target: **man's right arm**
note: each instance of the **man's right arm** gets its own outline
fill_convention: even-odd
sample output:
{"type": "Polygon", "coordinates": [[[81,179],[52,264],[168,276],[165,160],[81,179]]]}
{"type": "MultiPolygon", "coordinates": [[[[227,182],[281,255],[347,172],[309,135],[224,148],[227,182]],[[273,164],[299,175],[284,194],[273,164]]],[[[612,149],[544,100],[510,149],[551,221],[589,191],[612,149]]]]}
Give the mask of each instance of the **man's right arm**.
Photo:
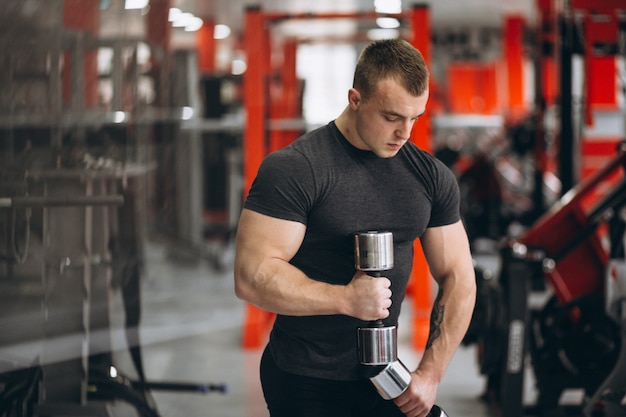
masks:
{"type": "Polygon", "coordinates": [[[335,285],[313,280],[288,262],[296,254],[304,238],[306,228],[302,223],[274,218],[248,209],[243,209],[240,219],[237,234],[234,274],[236,296],[267,311],[294,316],[344,314],[367,320],[372,320],[387,317],[391,293],[388,280],[374,279],[358,271],[349,285],[335,285]]]}

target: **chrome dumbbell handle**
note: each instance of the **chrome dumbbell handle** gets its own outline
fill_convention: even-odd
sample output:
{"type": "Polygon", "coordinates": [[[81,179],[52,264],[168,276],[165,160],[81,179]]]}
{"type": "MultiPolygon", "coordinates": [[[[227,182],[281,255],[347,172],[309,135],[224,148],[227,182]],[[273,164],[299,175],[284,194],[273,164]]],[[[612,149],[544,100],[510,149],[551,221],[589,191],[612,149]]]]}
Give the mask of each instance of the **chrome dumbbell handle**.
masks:
{"type": "Polygon", "coordinates": [[[427,416],[428,417],[448,417],[448,416],[442,408],[437,405],[434,405],[431,410],[427,416]]]}
{"type": "MultiPolygon", "coordinates": [[[[362,271],[373,277],[382,277],[385,271],[392,269],[394,265],[393,242],[393,234],[389,232],[375,231],[369,231],[354,234],[355,264],[355,269],[362,271]]],[[[358,340],[359,359],[361,364],[372,366],[386,365],[397,360],[397,335],[395,326],[385,326],[382,319],[369,321],[368,326],[358,328],[358,340]]]]}
{"type": "MultiPolygon", "coordinates": [[[[411,373],[405,365],[400,360],[396,360],[388,365],[375,376],[370,378],[370,380],[376,388],[378,392],[384,399],[389,400],[395,399],[403,393],[409,386],[411,379],[411,373]]],[[[448,417],[446,413],[438,405],[434,405],[429,413],[426,417],[448,417]]]]}

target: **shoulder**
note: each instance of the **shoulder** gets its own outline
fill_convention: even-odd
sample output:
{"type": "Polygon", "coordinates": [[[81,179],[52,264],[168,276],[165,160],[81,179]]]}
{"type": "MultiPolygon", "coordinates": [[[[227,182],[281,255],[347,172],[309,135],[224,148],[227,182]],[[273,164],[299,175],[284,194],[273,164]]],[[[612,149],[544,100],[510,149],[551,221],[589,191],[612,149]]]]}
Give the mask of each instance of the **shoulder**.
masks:
{"type": "Polygon", "coordinates": [[[321,153],[331,151],[337,143],[336,138],[337,130],[332,122],[328,124],[307,132],[305,133],[295,141],[284,149],[301,153],[302,155],[310,158],[314,158],[321,153]]]}
{"type": "Polygon", "coordinates": [[[412,142],[407,142],[403,148],[404,155],[413,165],[417,169],[432,176],[451,178],[455,178],[453,172],[442,161],[438,159],[432,154],[420,148],[412,142]]]}
{"type": "Polygon", "coordinates": [[[328,164],[330,159],[337,154],[337,146],[338,142],[332,125],[329,124],[307,132],[287,146],[271,153],[266,156],[262,164],[263,168],[273,167],[275,166],[281,169],[288,169],[292,172],[299,172],[313,170],[319,170],[328,164]]]}

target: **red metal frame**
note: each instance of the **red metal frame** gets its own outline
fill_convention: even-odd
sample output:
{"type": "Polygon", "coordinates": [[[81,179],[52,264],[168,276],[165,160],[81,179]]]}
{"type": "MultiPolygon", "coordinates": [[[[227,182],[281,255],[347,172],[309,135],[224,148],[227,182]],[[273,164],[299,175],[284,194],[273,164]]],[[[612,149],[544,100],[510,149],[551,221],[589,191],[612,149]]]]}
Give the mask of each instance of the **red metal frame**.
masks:
{"type": "Polygon", "coordinates": [[[196,37],[196,41],[198,57],[198,66],[200,73],[204,75],[213,74],[216,68],[216,64],[215,60],[216,54],[216,43],[214,38],[215,28],[215,22],[211,19],[207,18],[203,20],[203,25],[198,31],[196,37]]]}
{"type": "MultiPolygon", "coordinates": [[[[589,226],[592,220],[589,215],[590,210],[604,193],[597,193],[598,188],[604,187],[609,183],[614,183],[616,176],[624,178],[626,169],[626,146],[622,145],[618,151],[618,155],[602,169],[597,171],[584,182],[569,192],[526,233],[519,241],[531,248],[543,250],[548,258],[553,257],[560,253],[566,245],[575,240],[583,229],[589,226]]],[[[603,289],[604,273],[608,259],[608,255],[602,246],[598,233],[591,233],[581,242],[564,255],[561,259],[557,259],[554,268],[545,274],[560,303],[566,303],[582,295],[595,293],[603,289]]]]}
{"type": "MultiPolygon", "coordinates": [[[[298,119],[302,114],[301,102],[302,102],[301,84],[297,78],[296,67],[297,44],[295,40],[286,40],[282,46],[283,53],[282,55],[283,59],[279,66],[277,73],[277,77],[274,77],[271,83],[273,87],[270,94],[271,98],[271,106],[270,111],[271,119],[298,119]]],[[[270,129],[270,139],[269,152],[285,147],[297,138],[303,131],[296,129],[270,129]]]]}
{"type": "MultiPolygon", "coordinates": [[[[416,240],[414,244],[414,256],[411,276],[407,290],[407,295],[411,297],[413,305],[412,336],[412,345],[415,349],[423,350],[427,342],[430,329],[430,314],[432,307],[432,282],[429,267],[424,256],[420,241],[416,240]]],[[[422,54],[428,66],[431,67],[431,37],[430,10],[428,6],[422,5],[417,5],[412,10],[411,19],[413,34],[411,42],[422,54]]],[[[415,123],[411,135],[411,141],[428,152],[432,152],[431,135],[431,118],[428,112],[415,123]]]]}
{"type": "Polygon", "coordinates": [[[591,126],[593,122],[592,110],[596,108],[615,109],[617,105],[616,86],[616,65],[614,56],[594,56],[593,51],[595,43],[617,43],[619,34],[619,10],[626,11],[626,4],[619,0],[604,0],[600,2],[591,0],[572,0],[571,6],[573,11],[583,14],[583,22],[586,54],[585,67],[587,81],[585,85],[587,102],[585,107],[587,124],[591,126]],[[600,14],[603,19],[596,19],[600,14]]]}
{"type": "MultiPolygon", "coordinates": [[[[246,112],[246,122],[243,139],[243,149],[244,199],[247,194],[263,159],[268,152],[266,127],[267,99],[266,76],[269,66],[269,35],[266,27],[265,18],[261,9],[256,6],[246,9],[244,41],[248,65],[243,82],[244,104],[246,112]]],[[[260,309],[250,304],[247,304],[242,343],[244,348],[255,348],[261,346],[272,323],[275,315],[260,309]]]]}
{"type": "Polygon", "coordinates": [[[557,14],[552,0],[537,0],[537,8],[539,12],[539,41],[536,47],[540,48],[541,58],[541,79],[543,96],[547,105],[551,105],[555,103],[559,84],[556,63],[555,51],[557,46],[557,14]],[[550,54],[543,50],[544,47],[551,48],[553,52],[550,54]]]}
{"type": "Polygon", "coordinates": [[[524,57],[523,48],[524,26],[524,19],[519,16],[510,16],[505,19],[504,26],[504,51],[507,79],[508,105],[509,111],[516,113],[522,113],[527,111],[524,101],[524,57]]]}

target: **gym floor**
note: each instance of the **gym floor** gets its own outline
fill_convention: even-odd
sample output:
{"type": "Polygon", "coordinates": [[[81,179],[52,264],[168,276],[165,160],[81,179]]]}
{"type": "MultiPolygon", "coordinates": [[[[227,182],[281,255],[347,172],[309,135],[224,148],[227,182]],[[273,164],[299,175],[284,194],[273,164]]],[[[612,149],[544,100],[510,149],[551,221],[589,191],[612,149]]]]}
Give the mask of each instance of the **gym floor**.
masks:
{"type": "MultiPolygon", "coordinates": [[[[215,268],[215,257],[194,258],[166,243],[150,242],[145,249],[145,266],[141,281],[142,312],[139,343],[146,382],[169,384],[167,389],[153,389],[149,391],[160,417],[268,417],[259,381],[258,370],[262,348],[242,349],[242,329],[246,305],[234,296],[232,270],[232,247],[222,252],[223,268],[215,268]],[[211,384],[225,387],[225,391],[194,392],[190,390],[172,390],[171,385],[201,386],[211,384]]],[[[0,370],[27,368],[43,357],[56,359],[52,363],[66,359],[75,364],[77,358],[70,358],[68,352],[76,351],[86,339],[82,333],[41,340],[32,334],[40,334],[42,325],[42,299],[40,293],[41,278],[37,278],[35,269],[32,282],[0,282],[0,330],[4,341],[0,346],[0,370]],[[9,340],[27,340],[27,335],[31,341],[20,343],[9,340]]],[[[485,390],[486,380],[479,372],[475,345],[461,347],[456,353],[440,386],[437,403],[452,417],[486,417],[494,415],[480,399],[485,390]]],[[[124,308],[120,290],[109,291],[110,331],[99,332],[91,331],[90,340],[108,340],[102,346],[111,346],[113,364],[120,374],[137,381],[138,375],[132,360],[124,329],[124,308]]],[[[398,330],[399,356],[409,368],[416,367],[422,352],[411,349],[411,302],[405,302],[398,330]]],[[[138,417],[137,411],[126,402],[108,400],[98,405],[100,409],[108,409],[108,415],[114,417],[138,417]]],[[[64,381],[81,381],[81,369],[66,368],[61,364],[54,367],[64,381]]],[[[478,264],[493,262],[494,257],[484,257],[478,264]]]]}
{"type": "MultiPolygon", "coordinates": [[[[195,393],[152,390],[152,396],[162,417],[186,416],[191,417],[211,416],[228,417],[262,417],[268,415],[263,398],[258,377],[258,366],[262,349],[242,349],[241,342],[245,303],[234,296],[231,269],[218,272],[206,261],[191,263],[172,261],[165,247],[149,246],[147,253],[147,264],[143,281],[142,354],[146,377],[149,382],[172,381],[187,383],[225,384],[226,392],[195,393]]],[[[485,389],[485,378],[479,374],[475,346],[460,347],[453,359],[439,389],[438,404],[452,417],[486,417],[492,415],[480,398],[485,389]]],[[[409,368],[416,366],[422,353],[410,347],[410,329],[404,323],[410,319],[410,304],[406,301],[399,329],[399,356],[409,368]]],[[[120,371],[133,375],[134,368],[123,343],[118,340],[115,362],[120,371]]],[[[122,404],[116,404],[115,417],[134,416],[133,410],[122,404]]]]}

